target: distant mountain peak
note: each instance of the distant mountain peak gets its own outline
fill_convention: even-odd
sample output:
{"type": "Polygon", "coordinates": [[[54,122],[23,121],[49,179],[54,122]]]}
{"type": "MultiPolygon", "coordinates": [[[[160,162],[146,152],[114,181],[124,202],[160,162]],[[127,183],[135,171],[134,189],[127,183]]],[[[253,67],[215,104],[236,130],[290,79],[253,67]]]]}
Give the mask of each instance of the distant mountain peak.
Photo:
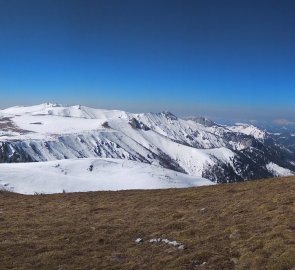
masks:
{"type": "Polygon", "coordinates": [[[164,116],[169,120],[177,120],[178,119],[177,116],[176,116],[170,112],[168,111],[164,111],[160,114],[164,116]]]}
{"type": "Polygon", "coordinates": [[[56,107],[60,107],[64,105],[56,103],[50,102],[46,102],[46,105],[56,107]]]}
{"type": "Polygon", "coordinates": [[[205,117],[201,116],[196,116],[198,117],[190,117],[186,119],[191,120],[195,122],[203,125],[207,127],[209,127],[217,125],[215,122],[205,117]]]}

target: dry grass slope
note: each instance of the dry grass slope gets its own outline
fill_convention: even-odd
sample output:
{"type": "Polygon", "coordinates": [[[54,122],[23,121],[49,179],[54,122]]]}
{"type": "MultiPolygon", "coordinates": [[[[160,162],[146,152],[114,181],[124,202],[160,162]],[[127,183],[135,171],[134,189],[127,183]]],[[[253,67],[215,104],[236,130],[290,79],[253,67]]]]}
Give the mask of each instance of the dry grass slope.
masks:
{"type": "Polygon", "coordinates": [[[4,192],[0,192],[0,269],[174,269],[267,269],[280,270],[295,269],[295,177],[284,178],[188,189],[144,191],[100,192],[49,195],[25,196],[4,192]],[[138,236],[147,240],[154,237],[164,237],[181,242],[187,246],[187,250],[180,250],[168,245],[145,242],[141,245],[136,245],[134,241],[138,236]]]}

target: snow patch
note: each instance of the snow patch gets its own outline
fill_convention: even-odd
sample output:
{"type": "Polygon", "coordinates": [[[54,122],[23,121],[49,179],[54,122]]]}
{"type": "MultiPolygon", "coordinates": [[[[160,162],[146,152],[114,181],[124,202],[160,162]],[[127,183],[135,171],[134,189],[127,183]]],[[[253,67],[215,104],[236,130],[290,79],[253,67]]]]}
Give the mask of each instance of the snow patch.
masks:
{"type": "Polygon", "coordinates": [[[272,162],[266,165],[267,169],[271,172],[276,176],[291,176],[295,174],[290,170],[282,167],[281,167],[278,165],[272,162]]]}

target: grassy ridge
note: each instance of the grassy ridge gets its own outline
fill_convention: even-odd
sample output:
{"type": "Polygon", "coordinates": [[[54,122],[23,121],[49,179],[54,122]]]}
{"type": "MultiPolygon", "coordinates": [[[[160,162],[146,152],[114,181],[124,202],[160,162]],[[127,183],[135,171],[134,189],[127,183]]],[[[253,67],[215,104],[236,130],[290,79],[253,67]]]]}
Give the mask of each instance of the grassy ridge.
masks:
{"type": "Polygon", "coordinates": [[[295,177],[275,179],[197,188],[145,191],[96,192],[82,193],[27,196],[4,192],[0,193],[0,269],[175,269],[295,269],[295,177]],[[147,242],[154,237],[163,237],[183,243],[187,246],[187,250],[180,250],[168,245],[147,242]],[[134,241],[138,236],[146,240],[142,245],[137,245],[134,241]]]}

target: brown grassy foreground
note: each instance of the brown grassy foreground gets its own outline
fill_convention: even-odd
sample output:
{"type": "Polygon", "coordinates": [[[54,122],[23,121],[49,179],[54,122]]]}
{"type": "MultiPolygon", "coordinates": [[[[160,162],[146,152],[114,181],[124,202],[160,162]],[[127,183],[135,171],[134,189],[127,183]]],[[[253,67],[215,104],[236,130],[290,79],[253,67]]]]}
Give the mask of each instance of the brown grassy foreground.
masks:
{"type": "Polygon", "coordinates": [[[5,192],[0,193],[0,269],[174,269],[295,269],[295,177],[267,180],[188,189],[144,191],[100,192],[49,195],[24,196],[5,192]],[[149,243],[148,240],[153,237],[163,237],[183,243],[187,246],[187,250],[178,250],[174,247],[164,244],[149,243]],[[141,245],[137,245],[134,241],[138,236],[147,240],[141,245]]]}

